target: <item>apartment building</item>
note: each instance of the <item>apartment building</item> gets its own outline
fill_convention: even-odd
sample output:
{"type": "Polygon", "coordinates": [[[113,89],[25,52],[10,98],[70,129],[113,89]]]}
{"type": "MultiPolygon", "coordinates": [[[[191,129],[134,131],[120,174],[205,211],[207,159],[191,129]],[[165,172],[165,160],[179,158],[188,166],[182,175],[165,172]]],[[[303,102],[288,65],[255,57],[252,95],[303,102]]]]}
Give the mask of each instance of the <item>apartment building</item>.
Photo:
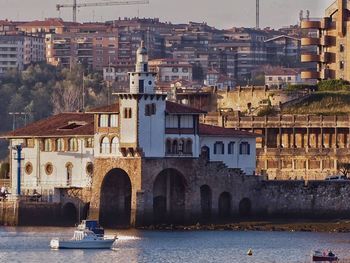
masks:
{"type": "Polygon", "coordinates": [[[102,70],[105,65],[118,61],[118,35],[114,33],[67,33],[63,34],[47,34],[45,39],[46,45],[46,58],[48,63],[56,66],[60,65],[65,67],[69,67],[77,63],[80,63],[94,70],[102,70]]]}
{"type": "Polygon", "coordinates": [[[179,79],[183,79],[188,81],[192,81],[192,65],[185,61],[174,59],[159,59],[157,60],[153,60],[149,61],[149,66],[151,71],[157,73],[157,76],[156,81],[159,82],[171,82],[179,79]]]}
{"type": "Polygon", "coordinates": [[[31,63],[36,62],[45,61],[45,51],[44,40],[42,37],[26,35],[18,35],[0,35],[0,78],[7,70],[14,69],[23,70],[25,66],[31,63]]]}
{"type": "Polygon", "coordinates": [[[350,61],[349,44],[350,36],[348,33],[350,29],[349,13],[350,11],[350,1],[346,0],[336,0],[325,11],[325,17],[318,19],[306,19],[302,21],[301,26],[303,29],[312,30],[316,30],[317,34],[314,36],[303,37],[301,42],[304,47],[315,47],[315,52],[302,53],[300,61],[308,63],[313,62],[317,63],[317,70],[307,70],[302,72],[302,79],[316,79],[320,80],[333,79],[342,79],[350,81],[350,61]]]}

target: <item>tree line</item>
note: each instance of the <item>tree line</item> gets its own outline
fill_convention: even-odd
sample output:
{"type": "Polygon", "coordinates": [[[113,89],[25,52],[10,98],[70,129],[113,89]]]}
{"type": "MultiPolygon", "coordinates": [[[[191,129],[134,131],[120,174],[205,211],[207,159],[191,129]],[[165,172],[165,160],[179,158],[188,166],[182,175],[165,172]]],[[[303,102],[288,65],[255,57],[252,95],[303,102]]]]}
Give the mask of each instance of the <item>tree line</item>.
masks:
{"type": "MultiPolygon", "coordinates": [[[[102,105],[107,103],[107,89],[105,88],[102,73],[90,72],[82,65],[77,65],[70,68],[64,68],[56,67],[43,63],[28,66],[24,71],[12,70],[6,72],[4,76],[0,79],[0,118],[1,122],[0,129],[0,133],[24,126],[24,125],[37,120],[42,119],[61,112],[73,112],[93,107],[102,105]],[[14,115],[11,113],[22,113],[19,115],[14,115]]],[[[6,158],[6,147],[3,141],[0,146],[0,159],[6,158]]]]}

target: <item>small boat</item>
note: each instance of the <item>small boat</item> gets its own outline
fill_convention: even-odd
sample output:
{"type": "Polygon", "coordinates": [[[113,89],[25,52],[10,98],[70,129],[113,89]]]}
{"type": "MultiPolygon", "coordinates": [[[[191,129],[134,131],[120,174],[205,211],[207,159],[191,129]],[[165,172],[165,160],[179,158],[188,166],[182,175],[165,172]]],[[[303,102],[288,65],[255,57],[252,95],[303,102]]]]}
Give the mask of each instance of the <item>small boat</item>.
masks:
{"type": "Polygon", "coordinates": [[[314,251],[312,255],[312,261],[317,262],[323,261],[325,262],[329,261],[328,262],[338,261],[339,260],[338,258],[333,252],[329,251],[328,252],[314,251]]]}
{"type": "Polygon", "coordinates": [[[88,229],[84,229],[80,230],[79,229],[74,231],[74,234],[72,238],[67,240],[56,238],[52,239],[49,246],[53,249],[110,249],[114,243],[118,238],[114,236],[101,236],[97,235],[92,231],[88,229]]]}

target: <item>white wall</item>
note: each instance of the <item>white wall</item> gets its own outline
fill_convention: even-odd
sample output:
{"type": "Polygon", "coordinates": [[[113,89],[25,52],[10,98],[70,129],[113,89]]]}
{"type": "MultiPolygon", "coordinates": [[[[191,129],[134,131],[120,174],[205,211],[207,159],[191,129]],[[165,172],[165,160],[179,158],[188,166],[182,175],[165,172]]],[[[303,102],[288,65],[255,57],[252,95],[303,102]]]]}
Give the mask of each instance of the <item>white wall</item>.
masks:
{"type": "Polygon", "coordinates": [[[165,100],[153,98],[153,101],[149,96],[145,101],[144,97],[140,99],[139,104],[139,118],[138,133],[139,145],[143,150],[145,157],[164,157],[165,155],[164,137],[165,133],[165,107],[166,103],[165,100]],[[149,116],[145,116],[145,108],[146,104],[151,104],[156,103],[156,114],[149,116]]]}
{"type": "Polygon", "coordinates": [[[135,143],[136,145],[137,139],[137,114],[138,116],[137,107],[137,99],[136,99],[130,98],[132,99],[121,99],[119,100],[120,108],[120,112],[119,116],[120,122],[120,143],[135,143]],[[125,119],[124,112],[124,108],[132,108],[132,118],[128,119],[125,119]]]}
{"type": "Polygon", "coordinates": [[[247,175],[252,175],[256,169],[256,138],[248,138],[226,137],[222,137],[200,136],[200,146],[201,148],[205,146],[209,147],[210,151],[210,161],[221,161],[225,163],[229,168],[239,168],[243,170],[247,175]],[[239,155],[239,146],[241,142],[248,142],[250,145],[250,155],[239,155]],[[214,154],[214,144],[218,141],[222,141],[224,144],[225,155],[218,154],[214,154]],[[228,146],[230,142],[235,142],[234,151],[234,155],[228,154],[228,146]]]}
{"type": "MultiPolygon", "coordinates": [[[[35,139],[35,144],[34,148],[23,148],[22,154],[25,159],[21,162],[21,186],[22,190],[30,189],[43,190],[52,190],[56,187],[62,187],[67,186],[67,176],[66,164],[70,162],[73,165],[71,186],[80,187],[88,187],[91,182],[91,179],[86,170],[87,163],[93,162],[93,148],[85,148],[84,138],[78,138],[78,152],[48,152],[40,151],[39,141],[35,139]],[[50,162],[53,166],[53,171],[51,175],[47,175],[45,171],[45,165],[50,162]],[[25,165],[30,161],[34,169],[29,176],[25,171],[25,165]]],[[[17,162],[14,158],[12,153],[11,167],[12,183],[12,193],[16,193],[17,183],[17,162]]],[[[11,140],[11,145],[14,146],[22,142],[22,140],[11,140]]],[[[13,154],[16,151],[12,150],[13,154]]]]}

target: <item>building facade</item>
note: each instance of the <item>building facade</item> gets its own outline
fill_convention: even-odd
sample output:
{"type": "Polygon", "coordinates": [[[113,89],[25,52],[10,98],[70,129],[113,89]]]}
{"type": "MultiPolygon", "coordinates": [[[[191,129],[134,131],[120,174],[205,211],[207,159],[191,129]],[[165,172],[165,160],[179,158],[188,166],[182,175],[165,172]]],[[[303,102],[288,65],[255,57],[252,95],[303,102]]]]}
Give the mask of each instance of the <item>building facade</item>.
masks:
{"type": "Polygon", "coordinates": [[[349,18],[350,2],[346,0],[336,0],[325,10],[325,17],[321,19],[307,19],[302,21],[301,26],[304,29],[313,30],[317,30],[317,35],[303,38],[301,42],[303,46],[309,47],[312,46],[316,48],[315,52],[305,53],[301,55],[301,61],[308,63],[312,62],[317,63],[317,70],[310,70],[302,72],[302,78],[307,79],[316,79],[320,80],[333,79],[339,79],[350,80],[349,65],[350,60],[348,51],[349,45],[349,36],[348,32],[350,29],[349,18]]]}
{"type": "MultiPolygon", "coordinates": [[[[24,143],[23,153],[26,173],[22,182],[24,191],[41,188],[54,193],[52,199],[64,203],[67,198],[65,194],[67,190],[76,189],[86,192],[84,203],[90,203],[89,217],[99,219],[104,226],[139,225],[167,222],[177,223],[192,222],[202,214],[210,219],[207,213],[217,216],[228,215],[238,212],[239,199],[232,201],[229,186],[238,181],[256,182],[256,178],[252,176],[255,172],[256,135],[248,132],[205,125],[199,122],[200,116],[206,112],[165,100],[167,95],[155,93],[156,73],[149,71],[147,50],[142,43],[137,52],[135,71],[129,73],[129,93],[116,93],[117,103],[104,107],[94,109],[87,113],[65,114],[57,115],[3,135],[2,138],[10,139],[12,146],[24,143]],[[211,198],[219,201],[212,204],[211,198]],[[91,165],[93,165],[93,173],[91,177],[91,165]]],[[[13,179],[13,190],[17,188],[16,166],[13,160],[11,167],[11,175],[13,179]]]]}

